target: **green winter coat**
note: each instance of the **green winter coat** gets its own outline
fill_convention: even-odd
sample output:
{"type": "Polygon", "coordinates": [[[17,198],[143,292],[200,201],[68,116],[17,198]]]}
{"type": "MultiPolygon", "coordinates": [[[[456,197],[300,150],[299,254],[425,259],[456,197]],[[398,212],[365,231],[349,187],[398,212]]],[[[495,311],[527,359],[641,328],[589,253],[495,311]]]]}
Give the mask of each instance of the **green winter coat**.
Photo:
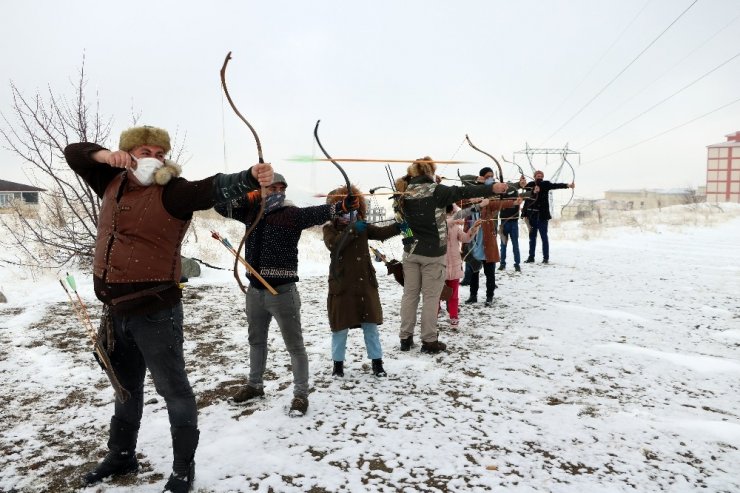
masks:
{"type": "MultiPolygon", "coordinates": [[[[357,232],[354,225],[351,226],[346,245],[338,258],[338,265],[330,267],[327,307],[330,326],[333,332],[353,327],[359,327],[361,323],[369,323],[382,324],[382,310],[378,293],[378,285],[368,246],[368,239],[383,241],[400,233],[396,223],[383,227],[368,225],[363,232],[357,232]]],[[[333,221],[323,227],[324,243],[331,252],[347,226],[333,221]]]]}

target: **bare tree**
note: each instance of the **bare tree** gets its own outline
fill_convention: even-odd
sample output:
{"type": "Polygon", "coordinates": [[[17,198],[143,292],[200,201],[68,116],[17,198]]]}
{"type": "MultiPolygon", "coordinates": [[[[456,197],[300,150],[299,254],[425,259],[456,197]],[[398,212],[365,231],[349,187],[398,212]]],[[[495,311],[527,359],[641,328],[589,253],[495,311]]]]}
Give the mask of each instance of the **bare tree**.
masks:
{"type": "Polygon", "coordinates": [[[682,193],[680,199],[681,204],[697,206],[695,205],[706,201],[706,196],[700,195],[697,189],[689,187],[686,187],[682,193]]]}
{"type": "Polygon", "coordinates": [[[15,204],[11,222],[8,217],[0,218],[11,236],[3,240],[13,243],[26,253],[26,258],[18,262],[34,266],[61,266],[73,260],[83,266],[89,265],[93,254],[100,200],[92,189],[68,168],[64,160],[63,151],[70,142],[90,142],[103,143],[109,138],[110,120],[101,116],[99,101],[90,102],[86,89],[87,83],[84,57],[76,80],[71,81],[74,91],[72,95],[67,96],[48,87],[46,95],[38,91],[32,96],[27,96],[11,81],[10,86],[13,102],[10,116],[0,112],[5,125],[0,131],[6,147],[28,165],[28,176],[35,186],[46,189],[46,193],[40,194],[39,215],[29,215],[21,204],[15,204]]]}

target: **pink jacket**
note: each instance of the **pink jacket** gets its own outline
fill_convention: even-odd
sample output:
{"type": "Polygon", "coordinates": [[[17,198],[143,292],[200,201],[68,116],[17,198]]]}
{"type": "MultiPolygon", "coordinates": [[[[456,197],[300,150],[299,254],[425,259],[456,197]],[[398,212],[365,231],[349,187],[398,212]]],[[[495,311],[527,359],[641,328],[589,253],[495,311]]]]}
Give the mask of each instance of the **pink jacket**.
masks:
{"type": "Polygon", "coordinates": [[[446,280],[450,280],[461,279],[464,275],[463,264],[460,252],[461,248],[461,243],[465,243],[470,242],[474,235],[469,231],[464,233],[462,225],[456,224],[452,217],[448,215],[447,220],[447,241],[446,264],[447,265],[446,280]]]}

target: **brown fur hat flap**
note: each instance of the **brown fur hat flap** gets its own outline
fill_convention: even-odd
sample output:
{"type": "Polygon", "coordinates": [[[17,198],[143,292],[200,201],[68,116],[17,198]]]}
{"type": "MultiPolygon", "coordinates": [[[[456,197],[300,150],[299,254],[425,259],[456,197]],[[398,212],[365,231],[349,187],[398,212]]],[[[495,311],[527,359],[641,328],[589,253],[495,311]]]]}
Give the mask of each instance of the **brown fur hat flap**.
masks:
{"type": "Polygon", "coordinates": [[[179,177],[181,174],[181,168],[178,164],[171,160],[165,159],[164,161],[164,165],[157,170],[154,175],[154,179],[155,183],[161,186],[166,185],[170,181],[172,177],[179,177]]]}
{"type": "Polygon", "coordinates": [[[170,137],[167,131],[163,129],[151,126],[142,126],[140,127],[133,127],[123,131],[120,136],[119,149],[124,151],[129,152],[138,147],[144,145],[148,145],[162,147],[165,153],[169,152],[171,148],[170,141],[170,137]]]}

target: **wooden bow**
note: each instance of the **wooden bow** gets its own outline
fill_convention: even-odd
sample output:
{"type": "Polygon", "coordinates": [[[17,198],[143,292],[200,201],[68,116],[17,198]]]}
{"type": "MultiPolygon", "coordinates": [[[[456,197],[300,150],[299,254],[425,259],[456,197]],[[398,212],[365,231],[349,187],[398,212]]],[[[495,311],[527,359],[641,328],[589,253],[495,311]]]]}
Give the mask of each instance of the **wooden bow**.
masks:
{"type": "MultiPolygon", "coordinates": [[[[255,218],[251,224],[246,230],[236,250],[235,259],[233,269],[235,278],[241,290],[246,294],[246,289],[239,276],[238,269],[240,254],[242,248],[246,248],[246,241],[264,215],[267,191],[265,187],[261,187],[261,194],[260,207],[255,218]]],[[[259,163],[264,163],[264,161],[260,139],[257,133],[253,127],[237,108],[232,99],[229,93],[226,82],[226,71],[227,65],[231,58],[231,50],[226,56],[220,71],[220,75],[223,91],[232,109],[235,113],[247,126],[251,132],[256,143],[259,163]]],[[[263,279],[259,281],[274,294],[275,290],[263,279]]],[[[252,272],[255,270],[249,266],[248,269],[252,272]]]]}

